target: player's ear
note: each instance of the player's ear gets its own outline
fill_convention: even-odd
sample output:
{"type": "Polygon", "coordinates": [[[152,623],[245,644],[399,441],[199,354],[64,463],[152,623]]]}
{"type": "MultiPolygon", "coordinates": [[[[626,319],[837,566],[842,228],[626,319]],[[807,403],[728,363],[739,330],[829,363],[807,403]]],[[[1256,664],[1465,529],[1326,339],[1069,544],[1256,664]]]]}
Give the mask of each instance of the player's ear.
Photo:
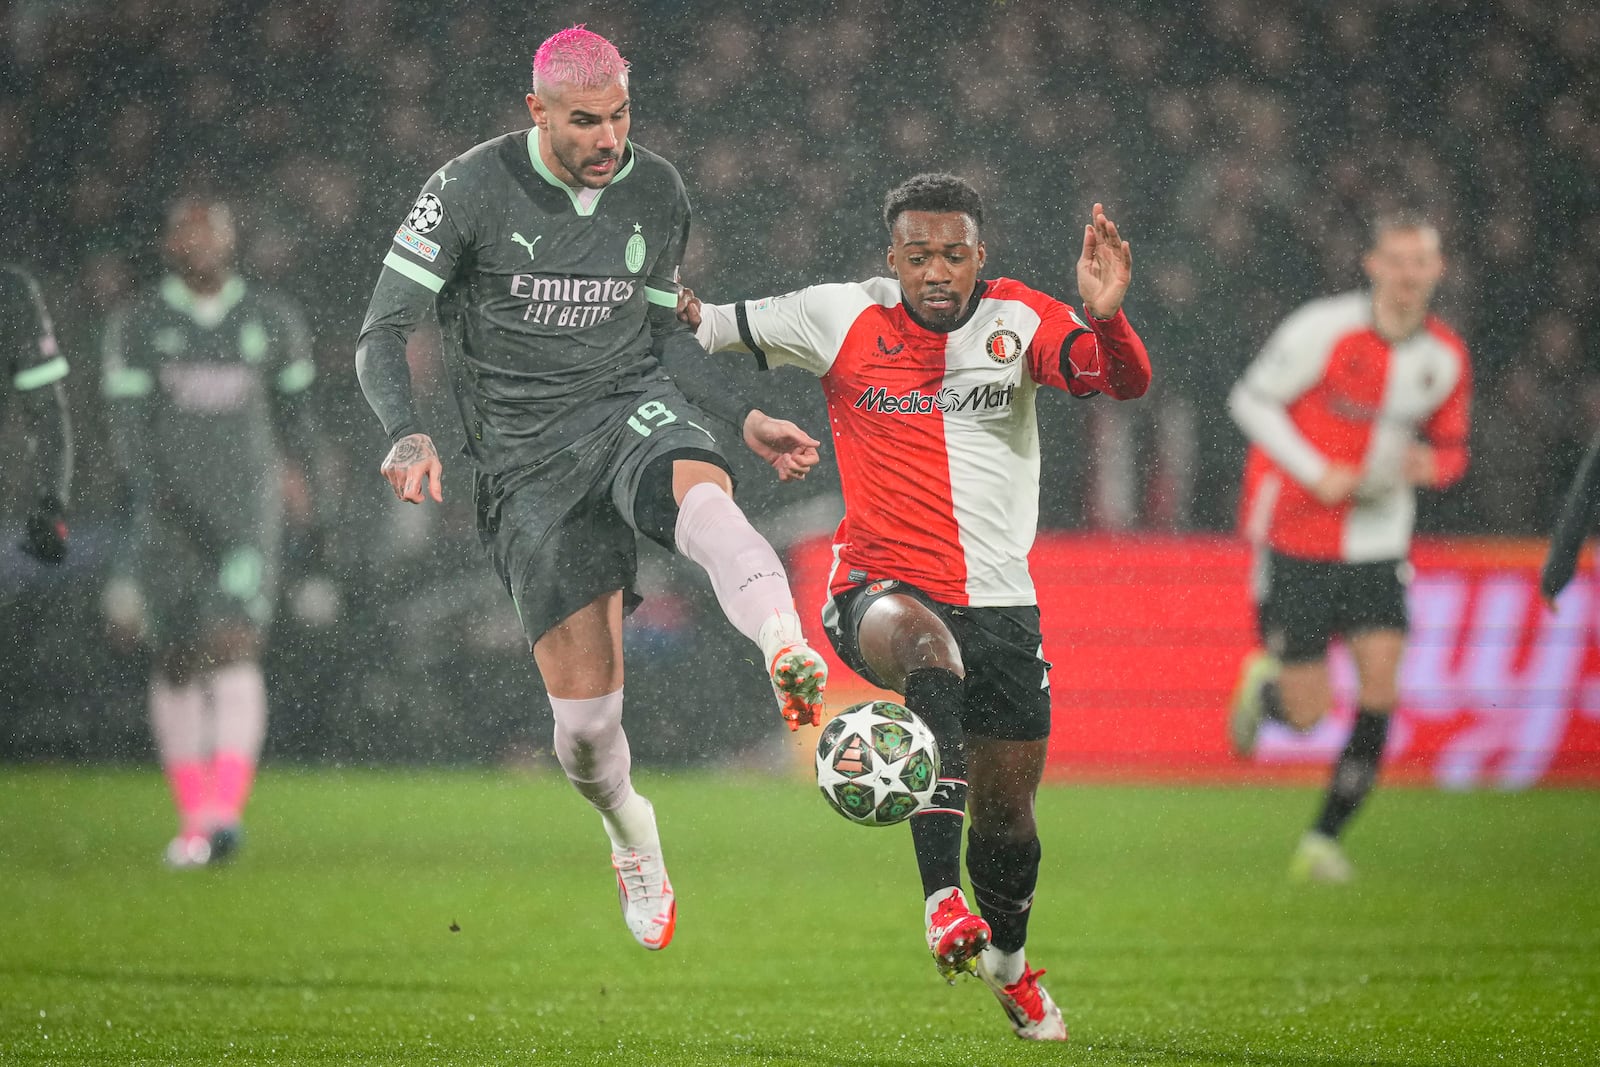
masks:
{"type": "Polygon", "coordinates": [[[984,242],[980,239],[977,244],[975,252],[976,271],[981,272],[984,266],[986,259],[986,247],[984,242]]]}
{"type": "Polygon", "coordinates": [[[895,255],[892,243],[887,249],[886,256],[886,261],[889,272],[898,278],[898,272],[896,268],[895,255]]]}
{"type": "Polygon", "coordinates": [[[545,105],[536,94],[530,93],[526,97],[526,103],[530,116],[535,124],[541,128],[544,128],[545,105]]]}

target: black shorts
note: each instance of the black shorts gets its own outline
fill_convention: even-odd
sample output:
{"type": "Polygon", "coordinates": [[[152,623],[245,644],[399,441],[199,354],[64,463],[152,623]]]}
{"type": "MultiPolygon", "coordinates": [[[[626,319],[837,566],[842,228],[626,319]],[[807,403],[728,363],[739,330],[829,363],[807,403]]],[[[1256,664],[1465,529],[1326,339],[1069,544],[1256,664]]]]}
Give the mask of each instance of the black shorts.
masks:
{"type": "Polygon", "coordinates": [[[844,663],[874,685],[888,688],[863,659],[858,642],[859,628],[866,611],[877,598],[891,593],[909,596],[926,605],[940,617],[956,639],[965,667],[963,726],[970,736],[997,740],[1032,741],[1049,737],[1051,722],[1049,663],[1043,659],[1039,608],[1035,605],[992,607],[957,607],[938,602],[920,589],[898,581],[879,580],[852,587],[826,602],[821,616],[830,641],[844,663]]]}
{"type": "Polygon", "coordinates": [[[1356,563],[1303,559],[1266,551],[1262,561],[1261,588],[1264,592],[1258,604],[1258,624],[1265,649],[1284,662],[1304,662],[1322,658],[1333,637],[1384,629],[1407,631],[1408,621],[1405,591],[1411,565],[1403,560],[1356,563]]]}
{"type": "MultiPolygon", "coordinates": [[[[640,499],[645,473],[654,460],[678,457],[702,459],[728,470],[728,464],[707,428],[711,421],[669,383],[658,383],[645,393],[628,396],[604,428],[536,466],[502,474],[478,474],[473,485],[479,536],[514,604],[531,647],[547,630],[605,593],[622,589],[627,612],[641,601],[634,587],[637,565],[636,514],[658,512],[660,508],[640,499]]],[[[645,530],[669,548],[659,530],[645,530]]]]}

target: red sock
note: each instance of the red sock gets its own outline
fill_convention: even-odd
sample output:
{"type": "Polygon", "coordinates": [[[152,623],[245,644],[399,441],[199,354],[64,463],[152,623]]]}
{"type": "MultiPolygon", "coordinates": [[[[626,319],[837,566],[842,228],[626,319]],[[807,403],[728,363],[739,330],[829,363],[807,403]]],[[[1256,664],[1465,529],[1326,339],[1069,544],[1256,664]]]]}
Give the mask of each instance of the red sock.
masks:
{"type": "Polygon", "coordinates": [[[216,816],[219,824],[225,826],[237,824],[240,820],[252,787],[255,770],[254,762],[237,753],[219,752],[213,758],[211,770],[215,786],[214,800],[216,816]]]}
{"type": "Polygon", "coordinates": [[[212,799],[212,793],[209,768],[200,760],[174,762],[164,767],[180,820],[180,831],[184,836],[203,835],[207,829],[206,822],[212,799]]]}

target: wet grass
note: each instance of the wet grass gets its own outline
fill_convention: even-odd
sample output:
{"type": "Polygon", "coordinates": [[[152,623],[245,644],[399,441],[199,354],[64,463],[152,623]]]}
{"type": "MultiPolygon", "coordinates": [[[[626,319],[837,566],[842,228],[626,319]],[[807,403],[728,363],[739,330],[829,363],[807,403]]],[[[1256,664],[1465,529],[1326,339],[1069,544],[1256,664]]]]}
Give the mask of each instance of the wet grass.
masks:
{"type": "Polygon", "coordinates": [[[1289,849],[1316,801],[1307,789],[1049,788],[1040,801],[1047,854],[1029,948],[1074,1030],[1068,1047],[1018,1043],[979,984],[942,984],[920,946],[921,909],[905,832],[847,827],[803,782],[645,777],[660,814],[681,911],[677,941],[662,954],[637,949],[620,924],[599,823],[555,777],[492,773],[267,771],[258,790],[244,854],[232,869],[169,873],[158,862],[169,820],[163,784],[154,773],[0,768],[0,1063],[111,1064],[776,1064],[880,1067],[1015,1063],[1281,1065],[1285,1067],[1600,1063],[1600,794],[1461,795],[1397,789],[1378,794],[1350,836],[1362,880],[1347,889],[1292,889],[1282,878],[1289,849]]]}

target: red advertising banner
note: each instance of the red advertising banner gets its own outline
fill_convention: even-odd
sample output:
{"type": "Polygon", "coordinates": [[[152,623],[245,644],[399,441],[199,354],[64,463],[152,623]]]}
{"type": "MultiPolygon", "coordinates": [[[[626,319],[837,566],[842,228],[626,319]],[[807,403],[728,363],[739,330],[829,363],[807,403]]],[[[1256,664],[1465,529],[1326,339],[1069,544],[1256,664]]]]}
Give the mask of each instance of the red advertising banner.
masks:
{"type": "MultiPolygon", "coordinates": [[[[1267,723],[1252,761],[1236,761],[1227,746],[1225,718],[1240,659],[1255,643],[1254,609],[1249,596],[1250,549],[1237,539],[1211,536],[1044,534],[1035,545],[1031,565],[1042,609],[1045,657],[1051,661],[1054,726],[1050,747],[1050,772],[1067,777],[1242,779],[1322,777],[1347,736],[1355,687],[1353,665],[1338,645],[1330,658],[1337,697],[1335,714],[1308,735],[1267,723]]],[[[1386,751],[1386,775],[1455,788],[1519,789],[1542,783],[1600,785],[1600,601],[1587,567],[1563,595],[1558,614],[1547,611],[1536,594],[1542,543],[1515,539],[1421,540],[1413,553],[1417,573],[1408,593],[1412,630],[1401,672],[1401,704],[1386,751]]],[[[801,610],[812,617],[822,601],[832,551],[823,538],[797,546],[789,562],[801,610]]],[[[880,694],[834,660],[829,704],[835,708],[880,694]]]]}

